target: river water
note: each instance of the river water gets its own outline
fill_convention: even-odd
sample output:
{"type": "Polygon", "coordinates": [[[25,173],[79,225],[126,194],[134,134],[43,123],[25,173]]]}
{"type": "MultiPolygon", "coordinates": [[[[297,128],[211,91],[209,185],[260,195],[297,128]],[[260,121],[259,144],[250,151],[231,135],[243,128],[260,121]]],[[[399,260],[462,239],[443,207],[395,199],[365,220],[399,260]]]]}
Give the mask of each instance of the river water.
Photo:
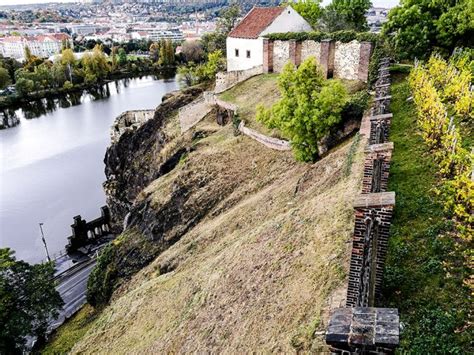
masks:
{"type": "Polygon", "coordinates": [[[44,223],[43,228],[50,254],[55,254],[64,248],[71,231],[72,217],[79,214],[87,220],[100,216],[100,207],[105,204],[105,195],[101,186],[105,179],[103,161],[106,149],[110,142],[109,131],[115,117],[126,110],[141,109],[151,109],[159,105],[164,94],[178,89],[175,79],[160,79],[149,76],[135,79],[125,79],[109,84],[100,92],[79,94],[59,100],[38,102],[15,112],[20,119],[20,125],[0,131],[0,247],[9,247],[15,250],[17,259],[21,259],[31,262],[38,262],[46,258],[38,223],[44,223]]]}

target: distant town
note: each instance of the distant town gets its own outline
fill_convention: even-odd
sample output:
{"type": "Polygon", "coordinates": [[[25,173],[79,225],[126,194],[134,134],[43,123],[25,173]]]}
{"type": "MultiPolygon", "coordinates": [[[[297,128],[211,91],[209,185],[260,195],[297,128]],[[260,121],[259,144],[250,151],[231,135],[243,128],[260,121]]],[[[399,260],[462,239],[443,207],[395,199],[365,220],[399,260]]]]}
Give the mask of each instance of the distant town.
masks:
{"type": "MultiPolygon", "coordinates": [[[[83,51],[86,43],[102,43],[107,45],[120,44],[136,41],[149,41],[172,40],[175,44],[199,39],[205,34],[215,31],[218,13],[227,3],[226,1],[188,0],[181,1],[173,0],[83,0],[77,3],[57,3],[16,6],[0,6],[0,52],[2,56],[22,60],[27,46],[33,55],[46,58],[59,54],[66,40],[76,53],[83,51]]],[[[387,18],[388,8],[371,8],[366,15],[371,32],[379,32],[387,18]]],[[[278,4],[280,1],[265,0],[256,2],[244,1],[241,5],[243,15],[255,5],[268,6],[278,4]]]]}

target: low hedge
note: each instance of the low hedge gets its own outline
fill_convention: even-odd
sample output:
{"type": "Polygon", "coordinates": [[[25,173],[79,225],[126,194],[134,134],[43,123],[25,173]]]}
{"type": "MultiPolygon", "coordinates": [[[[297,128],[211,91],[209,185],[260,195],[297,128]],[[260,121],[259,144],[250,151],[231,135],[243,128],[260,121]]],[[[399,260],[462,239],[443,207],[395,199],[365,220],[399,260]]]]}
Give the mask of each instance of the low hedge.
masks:
{"type": "Polygon", "coordinates": [[[377,42],[379,35],[374,33],[366,32],[344,31],[339,31],[330,33],[326,32],[314,31],[312,32],[296,32],[276,33],[272,33],[265,36],[265,38],[272,40],[294,40],[301,41],[308,40],[319,41],[331,39],[337,41],[341,42],[346,43],[356,40],[361,42],[365,41],[372,42],[377,42]]]}

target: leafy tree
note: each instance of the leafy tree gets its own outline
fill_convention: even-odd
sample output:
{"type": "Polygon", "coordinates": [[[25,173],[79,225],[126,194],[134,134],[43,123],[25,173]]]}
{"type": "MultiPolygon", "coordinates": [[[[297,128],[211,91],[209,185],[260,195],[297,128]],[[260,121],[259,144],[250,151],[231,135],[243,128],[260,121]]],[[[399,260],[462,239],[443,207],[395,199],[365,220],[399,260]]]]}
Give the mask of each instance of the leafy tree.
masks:
{"type": "Polygon", "coordinates": [[[342,30],[354,30],[360,32],[368,30],[368,27],[365,15],[368,10],[372,5],[371,0],[333,0],[325,9],[323,15],[323,28],[329,32],[332,32],[342,30]]]}
{"type": "Polygon", "coordinates": [[[158,44],[159,43],[154,42],[150,45],[149,50],[149,52],[150,58],[153,63],[155,63],[158,61],[159,57],[160,48],[158,44]]]}
{"type": "Polygon", "coordinates": [[[196,74],[196,70],[195,66],[193,62],[191,62],[187,64],[189,65],[184,66],[180,66],[177,71],[178,77],[178,81],[180,85],[181,88],[184,88],[192,86],[198,83],[198,79],[196,74]]]}
{"type": "Polygon", "coordinates": [[[338,80],[325,80],[317,65],[314,57],[310,57],[302,63],[297,70],[291,62],[286,64],[279,78],[279,86],[282,99],[269,109],[259,106],[257,112],[257,119],[270,128],[278,128],[284,136],[289,139],[296,158],[303,161],[313,161],[318,158],[318,147],[319,141],[330,133],[332,127],[341,121],[341,113],[347,101],[348,95],[344,86],[338,80]]]}
{"type": "Polygon", "coordinates": [[[0,89],[3,89],[8,86],[11,82],[10,76],[8,70],[2,67],[0,67],[0,89]]]}
{"type": "Polygon", "coordinates": [[[34,90],[35,86],[34,82],[30,79],[27,79],[22,77],[18,79],[17,80],[15,86],[16,90],[20,96],[26,96],[31,92],[34,90]]]}
{"type": "Polygon", "coordinates": [[[125,51],[125,49],[121,48],[118,51],[118,61],[117,61],[120,66],[125,65],[127,62],[127,55],[125,51]]]}
{"type": "Polygon", "coordinates": [[[321,0],[298,0],[295,2],[290,1],[285,4],[290,5],[295,10],[310,23],[311,26],[316,27],[322,15],[321,0]]]}
{"type": "Polygon", "coordinates": [[[236,23],[241,11],[239,5],[235,3],[231,5],[222,9],[219,13],[219,18],[217,24],[218,30],[223,33],[228,34],[234,27],[236,23]]]}
{"type": "Polygon", "coordinates": [[[399,55],[401,59],[424,58],[428,57],[433,50],[441,50],[447,53],[451,53],[455,47],[472,47],[474,43],[474,0],[461,0],[457,1],[449,0],[402,0],[400,5],[390,11],[387,23],[384,24],[382,34],[388,37],[390,42],[399,55]]]}
{"type": "Polygon", "coordinates": [[[216,73],[225,69],[226,62],[222,51],[218,50],[208,54],[207,62],[205,64],[198,67],[199,69],[198,74],[200,78],[200,81],[214,80],[216,73]]]}
{"type": "Polygon", "coordinates": [[[23,351],[26,340],[25,336],[30,335],[43,337],[47,327],[49,319],[56,317],[63,302],[55,288],[53,263],[47,263],[31,265],[23,261],[17,261],[14,256],[14,252],[8,248],[1,248],[0,253],[0,325],[0,353],[5,354],[23,351]]]}
{"type": "Polygon", "coordinates": [[[112,68],[115,69],[116,69],[117,65],[117,56],[118,48],[117,46],[113,46],[111,51],[112,61],[112,68]]]}
{"type": "Polygon", "coordinates": [[[162,65],[166,66],[174,64],[175,59],[174,52],[174,47],[171,41],[169,40],[161,40],[160,45],[159,64],[162,65]]]}
{"type": "Polygon", "coordinates": [[[205,52],[209,54],[218,50],[225,52],[226,50],[226,39],[229,32],[234,28],[239,17],[241,12],[240,8],[236,3],[230,6],[222,9],[219,14],[219,18],[216,31],[208,33],[203,36],[201,40],[202,46],[205,52]]]}
{"type": "Polygon", "coordinates": [[[193,62],[197,63],[202,61],[204,57],[204,51],[200,42],[196,41],[187,41],[183,43],[182,48],[182,53],[184,56],[186,61],[189,62],[193,62]]]}
{"type": "Polygon", "coordinates": [[[51,68],[51,77],[53,86],[58,87],[62,87],[66,80],[67,80],[65,67],[59,62],[55,62],[53,66],[51,68]]]}
{"type": "Polygon", "coordinates": [[[61,63],[65,66],[69,80],[72,82],[72,69],[76,63],[76,59],[73,51],[69,48],[64,48],[61,54],[61,63]]]}
{"type": "Polygon", "coordinates": [[[203,48],[206,53],[210,53],[216,51],[216,50],[220,50],[224,52],[226,49],[226,42],[227,34],[223,32],[218,31],[214,31],[214,32],[207,33],[202,36],[201,41],[203,48]]]}

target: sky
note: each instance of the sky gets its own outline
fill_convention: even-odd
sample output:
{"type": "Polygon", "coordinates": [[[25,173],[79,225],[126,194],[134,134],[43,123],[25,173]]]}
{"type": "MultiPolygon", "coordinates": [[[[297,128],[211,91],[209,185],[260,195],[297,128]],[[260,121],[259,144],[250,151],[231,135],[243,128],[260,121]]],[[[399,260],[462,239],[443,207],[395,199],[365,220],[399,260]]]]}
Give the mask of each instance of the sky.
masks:
{"type": "MultiPolygon", "coordinates": [[[[25,4],[37,3],[60,2],[79,2],[76,0],[0,0],[0,6],[3,5],[16,5],[25,4]]],[[[372,0],[373,5],[377,7],[393,7],[399,4],[399,0],[372,0]]],[[[326,4],[330,2],[330,0],[323,0],[323,4],[326,4]]]]}

